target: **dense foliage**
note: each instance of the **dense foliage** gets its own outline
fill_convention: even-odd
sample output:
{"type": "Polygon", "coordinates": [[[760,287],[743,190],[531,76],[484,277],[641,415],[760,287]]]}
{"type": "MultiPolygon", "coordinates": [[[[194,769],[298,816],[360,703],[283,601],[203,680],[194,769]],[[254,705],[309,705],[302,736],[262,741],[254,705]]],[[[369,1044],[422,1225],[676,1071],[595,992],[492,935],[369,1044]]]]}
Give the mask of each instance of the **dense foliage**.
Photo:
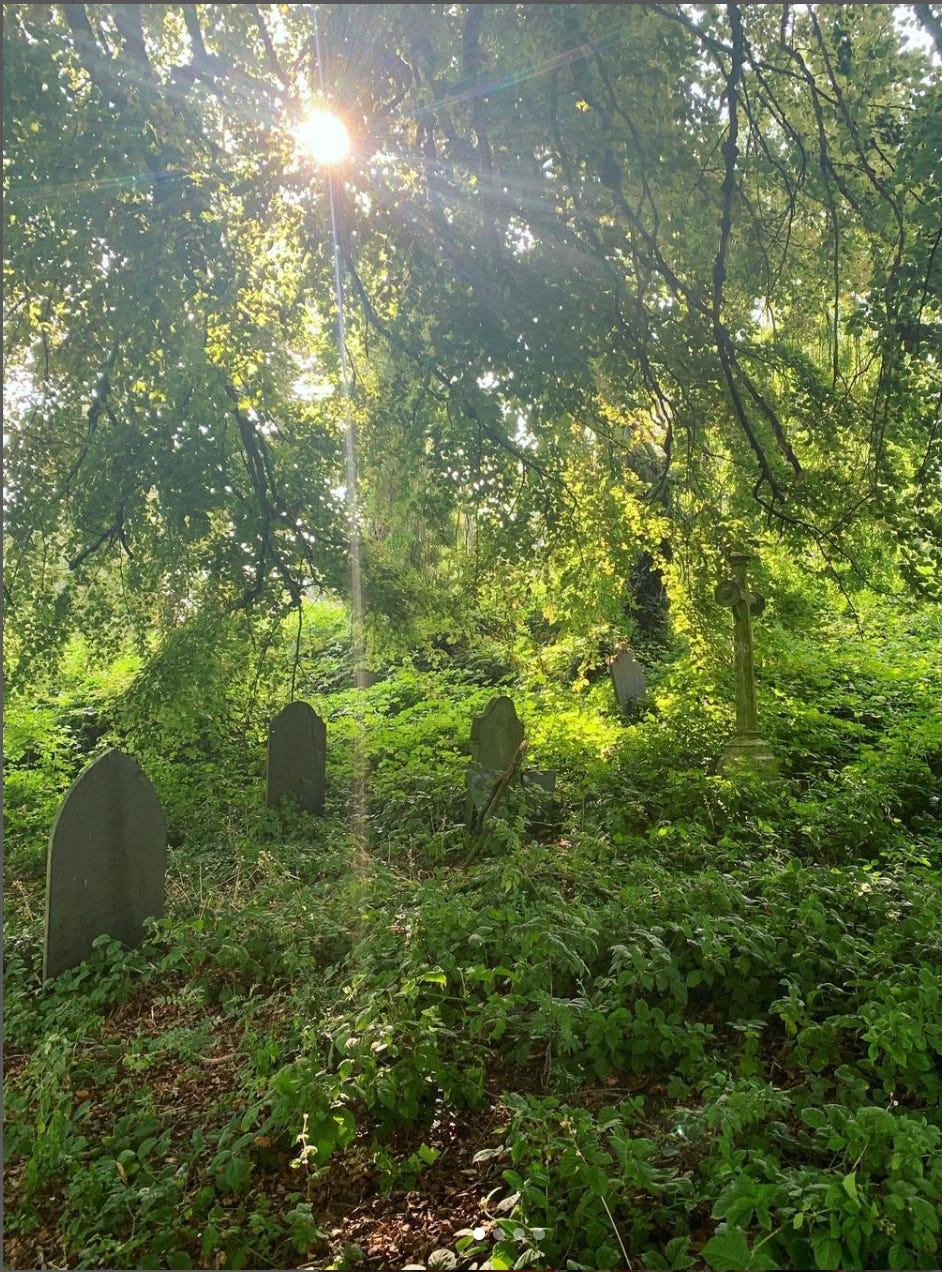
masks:
{"type": "Polygon", "coordinates": [[[7,427],[7,612],[18,657],[35,658],[74,627],[168,629],[196,607],[296,606],[306,587],[343,585],[348,541],[341,434],[349,411],[358,432],[365,576],[370,615],[471,615],[507,573],[553,587],[562,603],[597,621],[608,617],[643,554],[709,570],[715,549],[746,536],[783,535],[814,571],[831,570],[855,583],[901,567],[914,586],[933,591],[939,575],[939,171],[942,97],[927,45],[940,30],[936,5],[914,5],[908,18],[930,34],[916,47],[907,38],[903,6],[449,5],[10,5],[4,7],[7,427]],[[330,177],[299,155],[290,130],[319,94],[345,117],[354,155],[330,177]],[[332,181],[344,270],[353,401],[339,393],[328,189],[332,181]]]}
{"type": "Polygon", "coordinates": [[[4,6],[5,528],[4,875],[5,1267],[934,1268],[942,1252],[942,711],[942,511],[939,5],[8,4],[4,6]],[[133,952],[104,937],[87,963],[41,985],[45,850],[56,807],[88,761],[113,744],[135,755],[156,786],[169,826],[167,913],[133,952]],[[758,548],[749,581],[767,600],[756,626],[759,720],[780,767],[774,779],[719,764],[734,721],[729,614],[713,597],[730,546],[758,548]],[[267,722],[291,698],[310,700],[328,723],[328,808],[318,819],[263,804],[267,722]],[[527,729],[524,769],[556,769],[555,792],[517,780],[477,834],[465,825],[470,722],[498,691],[512,695],[527,729]],[[352,156],[327,172],[300,154],[293,130],[311,103],[332,105],[352,132],[352,156]],[[648,698],[618,712],[605,665],[623,641],[644,661],[648,698]],[[353,551],[362,572],[368,684],[361,656],[353,551]]]}
{"type": "Polygon", "coordinates": [[[296,651],[293,619],[270,641],[264,675],[243,645],[193,633],[149,664],[95,665],[79,645],[34,704],[14,703],[7,720],[6,986],[8,1266],[32,1266],[39,1250],[77,1267],[414,1266],[722,1268],[934,1267],[938,1262],[942,1117],[940,1008],[942,720],[939,616],[858,596],[858,628],[827,593],[815,613],[806,591],[805,638],[771,615],[762,627],[762,713],[786,779],[777,786],[715,772],[715,757],[730,724],[725,638],[694,657],[678,650],[651,670],[650,703],[634,723],[617,714],[608,683],[545,674],[516,638],[423,666],[407,659],[366,691],[351,689],[344,611],[326,606],[307,613],[298,689],[329,721],[328,814],[319,820],[264,808],[264,733],[296,651]],[[135,953],[103,940],[92,961],[38,989],[44,843],[54,806],[92,749],[113,742],[132,750],[155,780],[168,817],[172,846],[167,915],[135,953]],[[463,778],[470,723],[498,687],[513,694],[526,724],[532,765],[558,768],[554,800],[515,790],[477,841],[463,829],[463,778]],[[365,770],[368,805],[357,817],[352,774],[365,770]]]}

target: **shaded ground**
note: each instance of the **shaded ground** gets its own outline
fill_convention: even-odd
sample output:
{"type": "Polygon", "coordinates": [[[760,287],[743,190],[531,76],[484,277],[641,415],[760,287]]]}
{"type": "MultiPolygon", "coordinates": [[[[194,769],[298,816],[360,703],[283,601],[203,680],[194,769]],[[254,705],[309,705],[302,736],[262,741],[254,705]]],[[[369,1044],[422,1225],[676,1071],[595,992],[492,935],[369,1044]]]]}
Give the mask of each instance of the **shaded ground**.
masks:
{"type": "MultiPolygon", "coordinates": [[[[484,1202],[500,1171],[472,1162],[476,1152],[494,1143],[494,1133],[505,1114],[495,1093],[489,1105],[460,1119],[449,1113],[416,1138],[441,1155],[422,1171],[420,1187],[384,1193],[367,1134],[360,1133],[352,1147],[331,1159],[328,1168],[315,1171],[296,1165],[298,1147],[257,1135],[251,1189],[254,1204],[262,1193],[270,1199],[273,1213],[285,1212],[300,1189],[305,1193],[324,1237],[286,1266],[319,1269],[337,1264],[368,1269],[404,1268],[409,1263],[424,1266],[433,1250],[452,1245],[463,1232],[492,1226],[484,1202]]],[[[108,1018],[99,1041],[75,1052],[73,1104],[89,1103],[89,1125],[102,1136],[113,1123],[116,1111],[113,1087],[82,1079],[96,1056],[141,1054],[141,1042],[180,1035],[207,1037],[208,1047],[190,1061],[169,1049],[153,1053],[153,1059],[134,1079],[138,1097],[147,1096],[162,1124],[171,1129],[171,1151],[164,1163],[172,1167],[190,1145],[194,1129],[211,1127],[225,1107],[237,1112],[245,1106],[241,1048],[246,1021],[208,1012],[203,1004],[166,1002],[166,986],[159,1001],[151,987],[108,1018]]],[[[39,1227],[27,1236],[15,1233],[4,1238],[4,1266],[13,1269],[62,1269],[77,1266],[65,1257],[60,1221],[62,1190],[45,1190],[37,1199],[39,1227]]],[[[23,1164],[15,1163],[6,1171],[5,1190],[8,1208],[24,1200],[23,1164]]],[[[21,1080],[28,1057],[4,1048],[4,1074],[11,1089],[21,1080]]],[[[251,1025],[276,1029],[280,1003],[274,999],[257,1011],[251,1025]]],[[[197,1247],[188,1248],[194,1267],[220,1268],[228,1266],[223,1249],[204,1262],[197,1247]]],[[[190,1171],[195,1190],[201,1183],[198,1161],[190,1171]]],[[[397,1155],[411,1150],[401,1134],[397,1140],[397,1155]]],[[[241,1200],[236,1195],[222,1200],[237,1212],[241,1200]]]]}

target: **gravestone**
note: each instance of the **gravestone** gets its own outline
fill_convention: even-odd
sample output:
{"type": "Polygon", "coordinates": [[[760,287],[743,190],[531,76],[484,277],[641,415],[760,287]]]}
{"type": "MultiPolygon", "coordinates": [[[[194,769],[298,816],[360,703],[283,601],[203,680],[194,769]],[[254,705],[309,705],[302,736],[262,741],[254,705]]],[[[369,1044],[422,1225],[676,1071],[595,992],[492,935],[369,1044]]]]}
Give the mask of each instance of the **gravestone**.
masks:
{"type": "Polygon", "coordinates": [[[501,778],[511,766],[524,738],[523,726],[509,697],[502,695],[491,700],[483,714],[471,723],[471,765],[466,774],[468,801],[466,816],[470,826],[474,820],[475,814],[486,807],[501,778]]]}
{"type": "Polygon", "coordinates": [[[317,814],[323,810],[326,785],[326,725],[309,704],[298,701],[288,704],[271,722],[269,732],[267,782],[267,804],[275,807],[287,796],[294,797],[302,810],[317,814]]]}
{"type": "Polygon", "coordinates": [[[80,963],[91,954],[94,940],[106,934],[131,947],[139,945],[144,936],[143,920],[149,917],[160,918],[164,912],[164,886],[166,859],[166,831],[161,807],[153,786],[136,761],[119,750],[110,749],[89,765],[77,779],[62,802],[51,831],[48,854],[43,970],[44,981],[80,963]]]}
{"type": "Polygon", "coordinates": [[[473,721],[471,729],[471,761],[479,768],[503,772],[508,769],[524,737],[524,728],[516,713],[513,703],[509,697],[503,695],[493,698],[482,715],[473,721]]]}
{"type": "Polygon", "coordinates": [[[619,707],[624,712],[629,712],[634,704],[645,698],[646,690],[642,666],[629,651],[625,650],[618,653],[609,663],[609,670],[619,707]]]}

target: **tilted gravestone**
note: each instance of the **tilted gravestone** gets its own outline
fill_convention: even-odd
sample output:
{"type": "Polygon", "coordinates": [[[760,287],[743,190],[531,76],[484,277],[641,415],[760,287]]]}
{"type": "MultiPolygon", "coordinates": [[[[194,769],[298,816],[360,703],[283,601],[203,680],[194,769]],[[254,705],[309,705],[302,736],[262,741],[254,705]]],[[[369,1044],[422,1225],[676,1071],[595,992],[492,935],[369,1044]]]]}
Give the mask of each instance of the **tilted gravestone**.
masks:
{"type": "Polygon", "coordinates": [[[524,785],[551,795],[555,792],[557,775],[556,770],[530,770],[522,774],[524,785]]]}
{"type": "Polygon", "coordinates": [[[294,797],[302,810],[317,814],[323,810],[326,786],[326,724],[306,702],[295,701],[289,704],[271,721],[269,732],[267,782],[267,803],[275,807],[287,796],[294,797]]]}
{"type": "Polygon", "coordinates": [[[145,919],[163,917],[166,858],[166,832],[163,814],[154,787],[136,762],[119,750],[111,749],[89,765],[75,781],[59,810],[51,831],[48,854],[43,971],[44,981],[80,963],[91,954],[94,940],[106,934],[133,948],[143,940],[145,919]]]}
{"type": "Polygon", "coordinates": [[[630,711],[632,705],[644,699],[646,692],[643,670],[641,665],[629,651],[625,650],[618,653],[609,664],[611,678],[620,709],[624,711],[630,711]]]}

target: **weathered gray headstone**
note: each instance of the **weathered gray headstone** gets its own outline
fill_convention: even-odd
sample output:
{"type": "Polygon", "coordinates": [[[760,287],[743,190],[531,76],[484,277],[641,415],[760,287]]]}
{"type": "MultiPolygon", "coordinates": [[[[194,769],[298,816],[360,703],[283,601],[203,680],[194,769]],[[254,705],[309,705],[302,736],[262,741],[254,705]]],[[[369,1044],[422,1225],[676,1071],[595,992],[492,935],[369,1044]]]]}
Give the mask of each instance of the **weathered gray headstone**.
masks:
{"type": "Polygon", "coordinates": [[[642,666],[629,651],[625,650],[618,653],[609,663],[609,669],[618,704],[622,711],[628,710],[632,704],[644,699],[646,690],[642,666]]]}
{"type": "Polygon", "coordinates": [[[326,785],[326,725],[309,704],[298,701],[289,704],[271,721],[269,733],[267,781],[267,803],[275,807],[287,796],[293,796],[304,811],[317,814],[323,810],[326,785]]]}
{"type": "Polygon", "coordinates": [[[483,713],[472,722],[470,744],[472,763],[466,774],[468,797],[466,816],[469,826],[473,823],[476,815],[487,806],[502,778],[513,763],[524,737],[523,726],[509,697],[502,695],[492,699],[483,713]]]}
{"type": "Polygon", "coordinates": [[[471,761],[481,769],[505,772],[511,764],[524,737],[523,725],[517,716],[513,703],[509,697],[503,695],[493,698],[482,715],[473,721],[471,729],[471,761]]]}
{"type": "Polygon", "coordinates": [[[48,854],[43,976],[44,981],[80,963],[91,954],[94,940],[106,934],[133,948],[143,940],[143,920],[149,917],[163,917],[166,856],[166,829],[161,807],[153,786],[136,761],[119,750],[111,749],[89,765],[75,781],[59,810],[51,831],[48,854]]]}

